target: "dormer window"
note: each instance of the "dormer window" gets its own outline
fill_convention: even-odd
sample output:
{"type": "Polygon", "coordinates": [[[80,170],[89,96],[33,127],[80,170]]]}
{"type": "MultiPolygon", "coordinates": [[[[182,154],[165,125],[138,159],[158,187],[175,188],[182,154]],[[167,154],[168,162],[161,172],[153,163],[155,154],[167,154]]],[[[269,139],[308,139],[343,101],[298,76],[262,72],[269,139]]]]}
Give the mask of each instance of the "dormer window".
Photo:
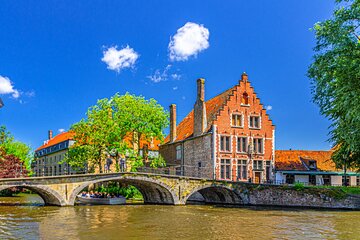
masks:
{"type": "Polygon", "coordinates": [[[241,106],[242,105],[249,105],[249,97],[247,93],[245,91],[242,96],[241,106]]]}
{"type": "Polygon", "coordinates": [[[243,119],[241,114],[232,114],[232,118],[231,125],[234,127],[243,127],[243,119]]]}
{"type": "Polygon", "coordinates": [[[316,170],[317,168],[317,164],[315,160],[310,160],[309,163],[309,169],[312,170],[316,170]]]}

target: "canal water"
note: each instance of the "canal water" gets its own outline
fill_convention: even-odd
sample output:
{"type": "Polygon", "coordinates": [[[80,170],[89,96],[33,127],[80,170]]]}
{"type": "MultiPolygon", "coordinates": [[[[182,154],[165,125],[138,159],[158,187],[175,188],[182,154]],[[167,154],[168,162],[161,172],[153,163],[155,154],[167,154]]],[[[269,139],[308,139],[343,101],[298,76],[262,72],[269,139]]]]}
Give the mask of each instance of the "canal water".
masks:
{"type": "Polygon", "coordinates": [[[86,206],[64,207],[47,207],[41,206],[42,201],[39,196],[26,194],[19,197],[5,198],[0,198],[0,239],[128,239],[267,239],[360,239],[360,212],[352,211],[330,211],[286,209],[252,208],[198,205],[178,206],[133,205],[119,206],[86,206]]]}

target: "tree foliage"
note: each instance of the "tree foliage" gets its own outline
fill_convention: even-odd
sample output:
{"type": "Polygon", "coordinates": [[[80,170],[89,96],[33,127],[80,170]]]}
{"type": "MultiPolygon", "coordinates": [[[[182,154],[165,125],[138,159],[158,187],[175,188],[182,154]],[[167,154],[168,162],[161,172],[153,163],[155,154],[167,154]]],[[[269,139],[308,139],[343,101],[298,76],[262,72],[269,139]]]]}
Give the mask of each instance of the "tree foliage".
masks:
{"type": "Polygon", "coordinates": [[[0,126],[0,148],[8,155],[13,155],[18,158],[23,162],[26,168],[30,173],[31,167],[31,162],[33,159],[33,154],[30,147],[24,143],[15,140],[11,133],[7,131],[5,126],[0,126]]]}
{"type": "Polygon", "coordinates": [[[7,154],[3,147],[0,147],[0,178],[11,178],[26,177],[28,173],[28,172],[23,161],[18,157],[12,154],[7,154]]]}
{"type": "Polygon", "coordinates": [[[359,157],[360,151],[360,51],[360,0],[337,1],[337,7],[331,19],[322,22],[316,23],[313,29],[315,31],[316,41],[314,60],[310,66],[308,72],[308,76],[312,79],[313,93],[313,100],[320,108],[320,112],[332,122],[330,128],[330,140],[336,147],[332,157],[338,167],[356,167],[360,170],[360,161],[359,157]]]}
{"type": "Polygon", "coordinates": [[[102,166],[108,154],[112,154],[117,159],[121,156],[127,156],[130,162],[132,170],[136,170],[136,168],[143,166],[142,160],[139,156],[139,146],[140,140],[149,140],[153,138],[163,139],[163,129],[167,127],[168,123],[168,113],[153,99],[147,100],[141,96],[137,96],[126,93],[125,95],[116,94],[109,99],[105,98],[98,101],[96,105],[89,108],[87,112],[87,117],[79,122],[74,124],[71,129],[75,134],[74,138],[75,144],[71,147],[65,160],[73,167],[80,167],[86,164],[89,166],[95,166],[102,172],[102,166]]]}

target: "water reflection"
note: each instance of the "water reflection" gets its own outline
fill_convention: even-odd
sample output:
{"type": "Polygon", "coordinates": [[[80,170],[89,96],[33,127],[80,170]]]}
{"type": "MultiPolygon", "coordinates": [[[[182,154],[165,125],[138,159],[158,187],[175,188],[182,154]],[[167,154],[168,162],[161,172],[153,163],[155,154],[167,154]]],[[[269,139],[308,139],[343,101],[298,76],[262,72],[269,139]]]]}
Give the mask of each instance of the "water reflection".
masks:
{"type": "MultiPolygon", "coordinates": [[[[162,206],[140,205],[116,206],[97,206],[55,207],[39,207],[35,200],[37,196],[29,195],[24,198],[14,198],[15,205],[0,206],[0,239],[117,239],[262,239],[360,239],[360,213],[348,211],[324,211],[281,209],[274,210],[261,208],[227,208],[215,206],[203,206],[199,205],[185,206],[162,206]],[[33,201],[31,206],[18,205],[25,200],[33,201]]],[[[5,201],[0,198],[0,203],[5,201]]]]}

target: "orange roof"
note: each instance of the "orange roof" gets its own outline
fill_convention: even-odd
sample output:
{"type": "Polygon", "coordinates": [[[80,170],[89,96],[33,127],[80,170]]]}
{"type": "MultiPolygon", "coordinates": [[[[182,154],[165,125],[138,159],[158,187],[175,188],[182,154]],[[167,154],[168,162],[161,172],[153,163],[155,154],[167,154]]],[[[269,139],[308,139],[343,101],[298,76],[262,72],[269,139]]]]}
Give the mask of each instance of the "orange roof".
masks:
{"type": "Polygon", "coordinates": [[[73,132],[69,131],[70,132],[64,132],[57,135],[51,139],[47,141],[41,146],[34,151],[38,151],[40,150],[57,144],[63,142],[67,140],[72,140],[75,134],[73,132]]]}
{"type": "MultiPolygon", "coordinates": [[[[236,86],[235,86],[231,88],[222,93],[215,97],[205,102],[207,119],[207,128],[205,131],[209,130],[211,126],[213,121],[215,120],[217,115],[220,110],[225,104],[229,97],[233,92],[234,91],[236,86]]],[[[180,123],[177,127],[177,134],[176,141],[181,141],[192,136],[193,134],[194,111],[192,110],[180,123]]],[[[164,143],[165,143],[169,142],[170,137],[169,135],[165,138],[164,143]]]]}
{"type": "Polygon", "coordinates": [[[331,159],[332,151],[319,151],[297,150],[275,150],[275,168],[278,170],[290,170],[307,171],[308,169],[309,160],[316,160],[317,169],[321,171],[335,171],[337,170],[334,163],[331,159]]]}

